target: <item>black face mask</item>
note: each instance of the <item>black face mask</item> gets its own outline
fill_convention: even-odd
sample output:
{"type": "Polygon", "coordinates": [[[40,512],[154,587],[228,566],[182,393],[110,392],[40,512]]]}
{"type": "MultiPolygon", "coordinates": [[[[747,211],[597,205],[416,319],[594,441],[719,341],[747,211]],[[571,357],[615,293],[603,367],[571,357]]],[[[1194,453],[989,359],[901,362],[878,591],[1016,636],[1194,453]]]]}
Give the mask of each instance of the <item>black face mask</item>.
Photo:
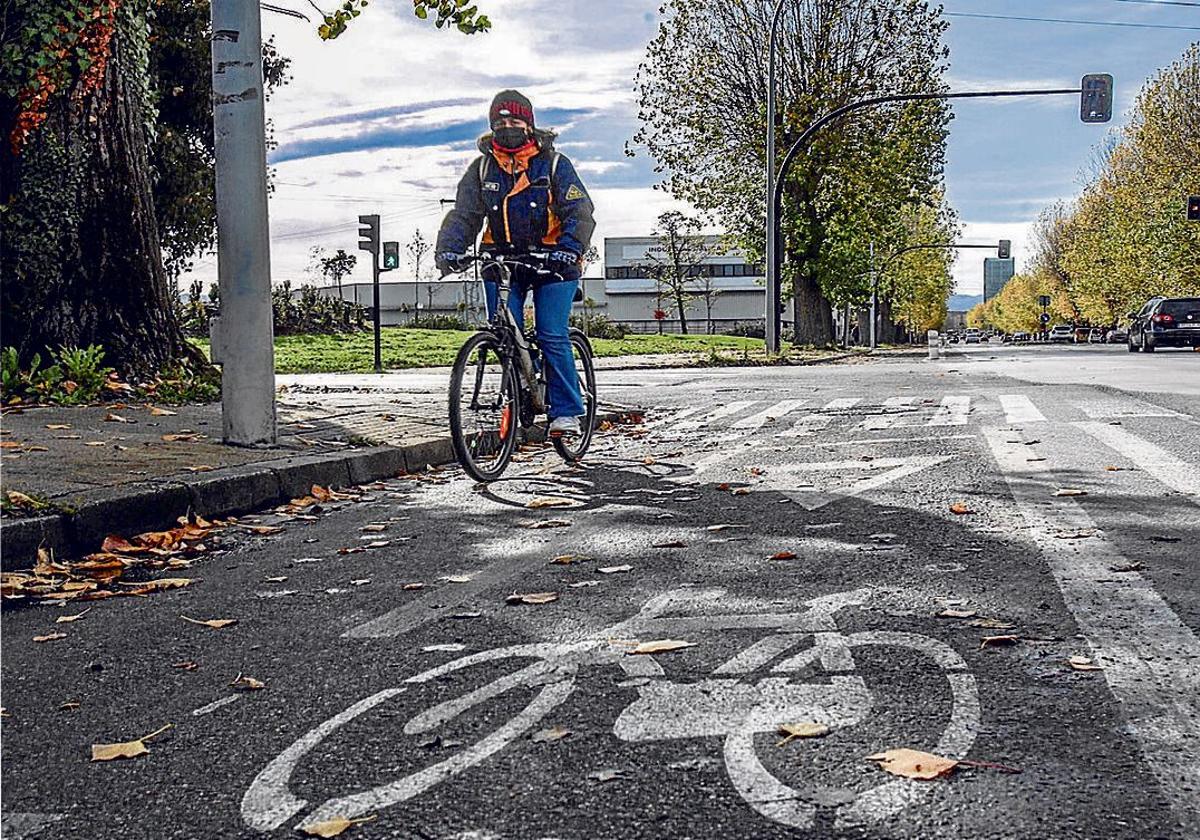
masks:
{"type": "Polygon", "coordinates": [[[519,127],[502,127],[494,130],[493,137],[497,145],[504,149],[513,150],[518,149],[526,143],[530,136],[527,129],[519,127]]]}

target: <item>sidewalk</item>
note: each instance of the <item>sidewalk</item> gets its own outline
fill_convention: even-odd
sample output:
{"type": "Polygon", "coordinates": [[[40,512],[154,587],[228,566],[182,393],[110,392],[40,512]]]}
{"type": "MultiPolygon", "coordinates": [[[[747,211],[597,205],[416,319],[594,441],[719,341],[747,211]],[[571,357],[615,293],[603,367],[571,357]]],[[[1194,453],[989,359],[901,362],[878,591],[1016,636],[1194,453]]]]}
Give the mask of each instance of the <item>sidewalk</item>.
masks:
{"type": "MultiPolygon", "coordinates": [[[[453,461],[446,417],[446,371],[433,370],[395,376],[345,375],[277,377],[279,446],[259,449],[223,446],[220,404],[156,408],[143,404],[72,408],[31,408],[6,412],[0,424],[0,481],[5,495],[12,490],[32,498],[40,510],[7,510],[0,522],[0,563],[5,571],[31,567],[40,544],[66,555],[95,551],[108,533],[131,534],[168,526],[190,511],[208,518],[250,511],[306,494],[313,484],[345,487],[453,461]]],[[[600,414],[606,419],[620,419],[620,412],[602,404],[600,414]]],[[[541,439],[540,430],[534,429],[530,439],[541,439]]]]}

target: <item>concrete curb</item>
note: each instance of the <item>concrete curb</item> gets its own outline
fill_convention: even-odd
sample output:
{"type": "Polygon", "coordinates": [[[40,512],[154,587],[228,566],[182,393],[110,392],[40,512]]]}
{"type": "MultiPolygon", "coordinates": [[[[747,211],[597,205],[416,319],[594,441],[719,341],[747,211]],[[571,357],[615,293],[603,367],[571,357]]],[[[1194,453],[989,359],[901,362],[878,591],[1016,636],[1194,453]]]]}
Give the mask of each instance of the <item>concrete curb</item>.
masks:
{"type": "MultiPolygon", "coordinates": [[[[128,535],[175,526],[177,519],[190,511],[207,518],[235,515],[260,509],[305,495],[314,483],[333,488],[360,484],[454,462],[455,456],[449,436],[401,446],[381,446],[321,455],[280,458],[213,471],[89,491],[74,500],[59,503],[64,511],[51,515],[0,520],[0,566],[4,572],[32,569],[39,546],[68,557],[98,551],[105,536],[112,534],[128,535]]],[[[620,422],[636,411],[598,412],[597,422],[620,422]]],[[[544,429],[536,425],[522,440],[544,441],[544,429]]]]}

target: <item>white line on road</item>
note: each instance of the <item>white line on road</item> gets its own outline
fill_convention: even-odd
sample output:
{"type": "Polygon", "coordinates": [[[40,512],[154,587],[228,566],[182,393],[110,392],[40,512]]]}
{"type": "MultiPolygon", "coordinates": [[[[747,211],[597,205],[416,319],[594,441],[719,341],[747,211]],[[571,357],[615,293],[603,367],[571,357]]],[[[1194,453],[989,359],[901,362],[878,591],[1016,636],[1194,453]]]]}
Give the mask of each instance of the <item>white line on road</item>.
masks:
{"type": "Polygon", "coordinates": [[[1114,567],[1128,567],[1128,561],[1099,534],[1076,546],[1055,537],[1056,533],[1095,529],[1095,522],[1073,498],[1053,496],[1058,483],[1045,462],[1029,462],[1030,446],[1007,442],[1013,433],[989,428],[984,433],[1028,528],[1028,537],[1040,548],[1066,603],[1089,641],[1109,686],[1139,742],[1145,760],[1174,809],[1187,837],[1200,835],[1200,707],[1200,640],[1176,615],[1146,579],[1136,572],[1112,572],[1114,567]]]}
{"type": "Polygon", "coordinates": [[[696,407],[686,408],[680,411],[656,419],[642,424],[646,428],[653,428],[669,422],[684,419],[701,411],[704,407],[696,407]]]}
{"type": "Polygon", "coordinates": [[[1034,404],[1029,397],[1023,394],[999,394],[998,399],[1005,413],[1006,423],[1015,424],[1034,422],[1043,422],[1047,419],[1034,404]]]}
{"type": "Polygon", "coordinates": [[[968,420],[968,415],[970,408],[970,396],[964,395],[947,395],[942,400],[939,409],[926,425],[935,427],[965,425],[968,420]]]}
{"type": "Polygon", "coordinates": [[[1119,427],[1097,422],[1076,422],[1075,426],[1093,436],[1110,448],[1131,460],[1164,484],[1181,493],[1191,496],[1193,501],[1200,504],[1200,467],[1186,462],[1154,444],[1119,427]]]}
{"type": "Polygon", "coordinates": [[[732,424],[731,428],[752,431],[759,429],[768,422],[776,420],[790,413],[804,404],[805,400],[797,399],[781,401],[763,411],[740,420],[732,424]]]}
{"type": "Polygon", "coordinates": [[[802,417],[790,430],[779,433],[776,437],[795,437],[810,436],[816,432],[827,427],[836,415],[833,413],[847,411],[861,402],[861,398],[839,398],[831,401],[821,408],[819,412],[802,417]]]}
{"type": "Polygon", "coordinates": [[[731,402],[712,411],[702,417],[690,419],[675,426],[675,430],[692,430],[709,426],[715,421],[734,414],[754,405],[756,400],[731,402]]]}
{"type": "Polygon", "coordinates": [[[870,461],[852,460],[791,464],[786,466],[770,468],[759,488],[782,493],[809,510],[816,510],[842,498],[855,497],[926,469],[951,460],[956,456],[919,455],[891,458],[881,458],[870,461]],[[846,486],[827,491],[798,487],[797,474],[809,471],[846,473],[865,469],[883,471],[878,474],[857,479],[846,486]]]}
{"type": "Polygon", "coordinates": [[[192,713],[195,716],[202,716],[234,702],[240,699],[242,695],[238,694],[232,694],[194,710],[192,713]]]}
{"type": "Polygon", "coordinates": [[[916,400],[916,396],[898,396],[887,399],[883,404],[883,414],[867,417],[861,425],[864,430],[878,430],[890,428],[902,425],[901,415],[910,413],[916,400]]]}

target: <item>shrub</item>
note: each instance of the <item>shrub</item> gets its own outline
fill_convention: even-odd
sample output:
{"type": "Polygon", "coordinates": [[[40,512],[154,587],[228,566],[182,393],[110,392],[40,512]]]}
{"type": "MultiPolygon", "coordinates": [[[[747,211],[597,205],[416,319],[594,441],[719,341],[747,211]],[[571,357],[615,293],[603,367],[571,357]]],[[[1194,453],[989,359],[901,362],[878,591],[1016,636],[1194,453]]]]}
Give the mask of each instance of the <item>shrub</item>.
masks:
{"type": "Polygon", "coordinates": [[[589,313],[587,314],[571,314],[569,321],[570,325],[582,330],[587,336],[594,338],[619,340],[624,338],[628,332],[628,328],[623,324],[613,322],[604,314],[589,313]]]}
{"type": "Polygon", "coordinates": [[[761,339],[765,337],[765,329],[763,325],[752,322],[746,322],[744,323],[739,323],[730,328],[723,331],[722,334],[730,336],[761,339]]]}
{"type": "Polygon", "coordinates": [[[307,284],[298,288],[299,295],[294,295],[289,281],[285,281],[272,289],[274,329],[276,335],[304,334],[328,334],[365,329],[366,311],[363,306],[322,294],[315,286],[307,284]]]}
{"type": "Polygon", "coordinates": [[[104,354],[101,346],[91,345],[86,348],[61,347],[51,354],[53,363],[43,368],[41,353],[34,353],[28,370],[21,370],[16,348],[5,348],[0,356],[0,377],[2,388],[1,398],[6,402],[12,403],[24,401],[62,405],[76,405],[98,401],[112,369],[101,366],[104,354]]]}
{"type": "Polygon", "coordinates": [[[465,331],[472,328],[463,317],[440,314],[424,317],[416,324],[411,325],[423,329],[446,330],[456,330],[465,331]]]}

